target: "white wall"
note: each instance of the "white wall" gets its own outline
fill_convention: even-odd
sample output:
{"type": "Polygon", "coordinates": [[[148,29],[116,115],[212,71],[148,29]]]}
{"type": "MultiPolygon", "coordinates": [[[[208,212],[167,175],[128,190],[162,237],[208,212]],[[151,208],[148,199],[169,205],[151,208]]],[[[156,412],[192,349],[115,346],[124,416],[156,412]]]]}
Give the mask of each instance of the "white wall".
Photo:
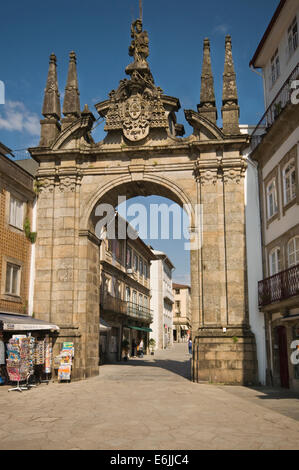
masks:
{"type": "Polygon", "coordinates": [[[150,286],[151,292],[150,307],[153,312],[153,323],[149,326],[152,330],[149,337],[155,339],[156,343],[156,348],[160,348],[159,341],[159,300],[162,296],[162,286],[160,281],[159,283],[159,271],[161,260],[151,261],[150,274],[150,286]]]}
{"type": "Polygon", "coordinates": [[[267,61],[263,69],[266,109],[270,105],[291,73],[299,62],[299,47],[290,57],[288,50],[288,29],[296,14],[298,28],[299,26],[299,4],[298,0],[293,0],[290,4],[291,7],[286,6],[284,13],[276,27],[268,41],[271,43],[271,47],[268,52],[267,61]],[[278,48],[280,63],[280,76],[273,85],[271,78],[271,59],[278,48]],[[297,13],[295,6],[296,1],[297,3],[297,13]]]}
{"type": "Polygon", "coordinates": [[[247,266],[248,286],[249,319],[251,330],[255,334],[257,350],[258,372],[259,382],[264,385],[266,382],[266,369],[267,365],[266,356],[265,326],[264,315],[258,308],[258,282],[263,279],[262,254],[261,227],[260,216],[259,193],[257,165],[248,156],[248,152],[243,156],[247,157],[248,168],[246,172],[245,181],[245,205],[246,227],[247,266]]]}

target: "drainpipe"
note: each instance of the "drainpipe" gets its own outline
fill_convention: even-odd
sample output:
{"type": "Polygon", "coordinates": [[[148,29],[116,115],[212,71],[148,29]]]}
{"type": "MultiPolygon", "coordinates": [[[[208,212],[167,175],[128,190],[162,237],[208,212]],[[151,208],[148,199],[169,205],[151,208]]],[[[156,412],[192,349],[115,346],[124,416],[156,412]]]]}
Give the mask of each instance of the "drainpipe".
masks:
{"type": "MultiPolygon", "coordinates": [[[[29,316],[33,316],[34,298],[34,293],[35,271],[35,256],[36,248],[35,243],[32,243],[31,246],[30,272],[29,285],[28,312],[29,316]]],[[[32,207],[32,223],[31,221],[32,232],[36,232],[37,207],[37,198],[35,197],[32,207]]]]}

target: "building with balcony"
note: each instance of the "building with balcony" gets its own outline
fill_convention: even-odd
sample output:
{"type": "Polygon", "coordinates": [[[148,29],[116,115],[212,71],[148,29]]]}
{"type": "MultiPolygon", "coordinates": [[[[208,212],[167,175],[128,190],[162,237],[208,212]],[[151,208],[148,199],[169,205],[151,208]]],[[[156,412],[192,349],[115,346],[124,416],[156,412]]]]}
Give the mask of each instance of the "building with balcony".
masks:
{"type": "Polygon", "coordinates": [[[298,35],[299,13],[299,0],[282,0],[279,5],[249,65],[262,71],[265,96],[265,113],[253,132],[251,144],[251,157],[258,165],[263,259],[263,279],[258,283],[259,307],[265,316],[265,323],[267,354],[267,382],[271,384],[299,390],[299,368],[292,359],[294,341],[299,340],[299,188],[298,184],[299,154],[299,46],[298,35]]]}
{"type": "MultiPolygon", "coordinates": [[[[127,229],[125,239],[109,239],[106,227],[102,234],[102,240],[100,248],[101,279],[100,294],[100,363],[122,360],[122,344],[125,339],[129,342],[129,356],[136,356],[136,347],[143,338],[145,351],[148,351],[148,343],[152,320],[152,313],[150,309],[150,262],[156,258],[149,247],[136,235],[137,239],[129,238],[127,229]]],[[[118,229],[120,221],[128,228],[128,224],[116,214],[116,225],[118,229]]]]}
{"type": "Polygon", "coordinates": [[[160,251],[152,250],[156,258],[151,264],[151,308],[153,312],[153,317],[152,332],[150,335],[156,342],[156,349],[165,349],[173,346],[173,308],[174,298],[172,288],[172,273],[174,269],[174,266],[166,254],[160,251]]]}
{"type": "Polygon", "coordinates": [[[173,311],[173,342],[187,342],[190,336],[191,330],[191,290],[190,286],[185,285],[181,284],[173,283],[173,294],[174,298],[173,311]]]}

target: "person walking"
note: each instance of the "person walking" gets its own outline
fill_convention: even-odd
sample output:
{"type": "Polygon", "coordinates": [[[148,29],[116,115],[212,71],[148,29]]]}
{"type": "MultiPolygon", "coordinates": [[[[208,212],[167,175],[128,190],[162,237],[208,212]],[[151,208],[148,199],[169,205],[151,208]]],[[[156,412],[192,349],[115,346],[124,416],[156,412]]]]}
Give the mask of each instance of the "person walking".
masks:
{"type": "Polygon", "coordinates": [[[143,353],[144,343],[142,338],[139,344],[139,355],[142,359],[143,357],[143,353]]]}
{"type": "Polygon", "coordinates": [[[136,357],[137,345],[135,339],[133,339],[132,342],[132,357],[134,358],[136,357]]]}
{"type": "Polygon", "coordinates": [[[189,354],[192,355],[192,341],[190,337],[188,343],[189,354]]]}

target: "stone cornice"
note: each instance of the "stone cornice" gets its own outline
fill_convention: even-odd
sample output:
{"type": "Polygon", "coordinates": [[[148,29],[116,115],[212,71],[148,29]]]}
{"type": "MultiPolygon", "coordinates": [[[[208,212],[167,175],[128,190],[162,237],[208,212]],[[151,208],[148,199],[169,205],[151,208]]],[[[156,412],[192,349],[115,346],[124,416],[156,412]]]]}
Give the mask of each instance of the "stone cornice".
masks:
{"type": "Polygon", "coordinates": [[[98,239],[98,237],[88,230],[80,230],[79,232],[79,236],[82,237],[87,237],[89,241],[90,241],[96,245],[100,246],[102,241],[103,240],[98,239]]]}
{"type": "Polygon", "coordinates": [[[206,184],[215,184],[220,181],[226,184],[231,183],[239,183],[245,177],[245,173],[247,166],[247,162],[243,157],[237,158],[223,158],[219,157],[219,158],[211,160],[202,160],[198,159],[195,165],[194,171],[194,175],[197,181],[198,182],[203,185],[206,184]]]}

